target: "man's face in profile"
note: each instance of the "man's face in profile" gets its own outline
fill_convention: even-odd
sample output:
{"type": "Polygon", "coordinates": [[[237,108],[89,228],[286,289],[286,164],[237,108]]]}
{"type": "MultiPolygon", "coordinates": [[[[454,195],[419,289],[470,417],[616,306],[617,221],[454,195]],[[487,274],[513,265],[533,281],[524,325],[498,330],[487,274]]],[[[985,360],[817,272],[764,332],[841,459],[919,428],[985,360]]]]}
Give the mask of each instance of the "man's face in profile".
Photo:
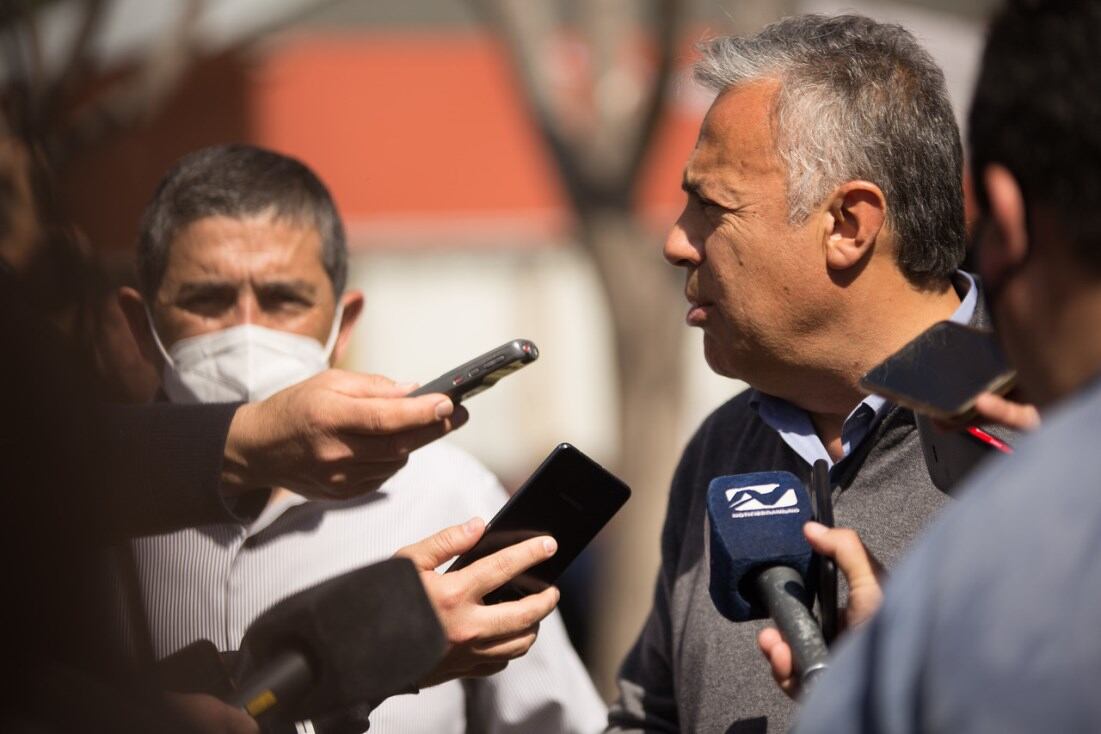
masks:
{"type": "Polygon", "coordinates": [[[336,306],[332,285],[322,263],[322,240],[315,226],[266,214],[239,218],[212,215],[192,222],[177,234],[171,245],[165,273],[151,308],[158,331],[167,348],[180,339],[248,324],[309,336],[324,343],[331,329],[336,306]]]}
{"type": "Polygon", "coordinates": [[[684,188],[688,196],[687,205],[669,235],[664,250],[667,261],[687,268],[686,296],[690,304],[687,324],[703,328],[705,356],[711,368],[722,375],[738,377],[760,387],[778,361],[798,361],[800,336],[814,331],[825,317],[810,298],[813,280],[825,270],[821,246],[822,234],[815,226],[821,219],[812,214],[803,224],[789,224],[786,167],[776,154],[772,112],[778,83],[758,82],[729,89],[716,99],[702,125],[699,138],[684,171],[684,188]]]}

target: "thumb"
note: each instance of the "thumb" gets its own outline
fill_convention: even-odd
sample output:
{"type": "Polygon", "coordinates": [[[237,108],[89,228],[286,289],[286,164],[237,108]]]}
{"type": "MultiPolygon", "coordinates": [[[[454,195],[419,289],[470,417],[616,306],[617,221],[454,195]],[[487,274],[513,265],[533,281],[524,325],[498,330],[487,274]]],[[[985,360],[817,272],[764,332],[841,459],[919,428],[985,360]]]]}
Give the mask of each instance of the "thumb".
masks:
{"type": "Polygon", "coordinates": [[[433,570],[449,559],[467,551],[475,545],[484,532],[485,524],[481,518],[475,517],[463,524],[446,528],[422,540],[398,550],[394,555],[409,558],[420,571],[433,570]]]}

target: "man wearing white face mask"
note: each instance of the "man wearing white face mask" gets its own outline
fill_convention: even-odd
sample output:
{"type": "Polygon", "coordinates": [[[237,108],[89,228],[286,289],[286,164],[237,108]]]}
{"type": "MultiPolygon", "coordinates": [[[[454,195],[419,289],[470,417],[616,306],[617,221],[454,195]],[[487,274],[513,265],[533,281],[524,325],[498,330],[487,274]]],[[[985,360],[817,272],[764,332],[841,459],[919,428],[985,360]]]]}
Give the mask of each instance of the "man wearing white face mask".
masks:
{"type": "MultiPolygon", "coordinates": [[[[183,159],[164,179],[143,219],[139,258],[142,292],[124,288],[119,297],[144,354],[161,369],[163,397],[178,404],[263,400],[294,384],[347,373],[326,370],[343,352],[363,305],[362,293],[344,290],[346,253],[340,220],[324,186],[304,165],[278,154],[245,146],[226,146],[197,152],[183,159]]],[[[167,655],[198,638],[210,639],[222,650],[236,649],[250,621],[281,598],[337,574],[386,557],[443,526],[495,512],[507,497],[495,478],[468,455],[446,445],[432,444],[408,456],[408,464],[368,496],[347,501],[309,501],[297,492],[277,490],[257,519],[247,525],[218,524],[136,540],[134,548],[156,655],[167,655]]],[[[425,571],[426,586],[460,654],[425,681],[419,695],[395,697],[371,713],[371,732],[491,730],[501,732],[597,731],[603,723],[605,712],[556,615],[543,620],[538,644],[497,676],[433,685],[460,675],[487,676],[528,650],[535,639],[535,627],[558,599],[554,589],[521,601],[511,610],[482,606],[460,573],[439,577],[431,570],[471,545],[482,527],[476,523],[468,533],[457,531],[404,549],[425,571]],[[479,629],[447,622],[452,606],[463,615],[492,614],[479,629]],[[450,584],[454,598],[432,593],[436,581],[450,584]]]]}
{"type": "Polygon", "coordinates": [[[251,324],[247,324],[183,339],[173,344],[171,352],[166,350],[155,329],[152,316],[148,311],[151,335],[164,361],[163,389],[167,397],[174,403],[249,402],[263,399],[310,376],[317,374],[328,368],[343,317],[343,304],[339,303],[328,336],[323,346],[313,338],[251,324]]]}

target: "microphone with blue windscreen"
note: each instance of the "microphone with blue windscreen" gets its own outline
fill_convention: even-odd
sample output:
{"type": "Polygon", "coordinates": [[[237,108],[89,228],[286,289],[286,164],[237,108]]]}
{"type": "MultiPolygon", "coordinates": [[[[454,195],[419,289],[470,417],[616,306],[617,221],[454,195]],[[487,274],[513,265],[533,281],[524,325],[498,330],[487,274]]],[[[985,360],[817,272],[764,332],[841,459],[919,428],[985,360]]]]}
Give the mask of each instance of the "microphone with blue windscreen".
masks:
{"type": "Polygon", "coordinates": [[[812,519],[809,497],[801,481],[790,472],[759,472],[715,477],[708,487],[708,510],[710,533],[710,595],[718,611],[725,617],[736,622],[771,617],[791,648],[795,667],[804,688],[826,667],[827,648],[818,624],[810,611],[813,597],[807,591],[804,580],[810,570],[813,553],[802,532],[803,524],[812,519]]]}

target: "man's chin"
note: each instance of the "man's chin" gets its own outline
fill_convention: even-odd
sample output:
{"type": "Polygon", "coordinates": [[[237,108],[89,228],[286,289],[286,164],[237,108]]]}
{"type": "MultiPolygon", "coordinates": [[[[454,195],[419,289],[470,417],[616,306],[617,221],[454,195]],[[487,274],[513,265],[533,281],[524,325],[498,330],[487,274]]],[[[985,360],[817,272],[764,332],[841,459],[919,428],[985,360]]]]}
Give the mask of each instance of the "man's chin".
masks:
{"type": "Polygon", "coordinates": [[[724,349],[715,338],[705,331],[704,336],[704,354],[705,360],[712,371],[719,375],[733,379],[743,379],[737,367],[736,360],[728,347],[724,349]]]}

